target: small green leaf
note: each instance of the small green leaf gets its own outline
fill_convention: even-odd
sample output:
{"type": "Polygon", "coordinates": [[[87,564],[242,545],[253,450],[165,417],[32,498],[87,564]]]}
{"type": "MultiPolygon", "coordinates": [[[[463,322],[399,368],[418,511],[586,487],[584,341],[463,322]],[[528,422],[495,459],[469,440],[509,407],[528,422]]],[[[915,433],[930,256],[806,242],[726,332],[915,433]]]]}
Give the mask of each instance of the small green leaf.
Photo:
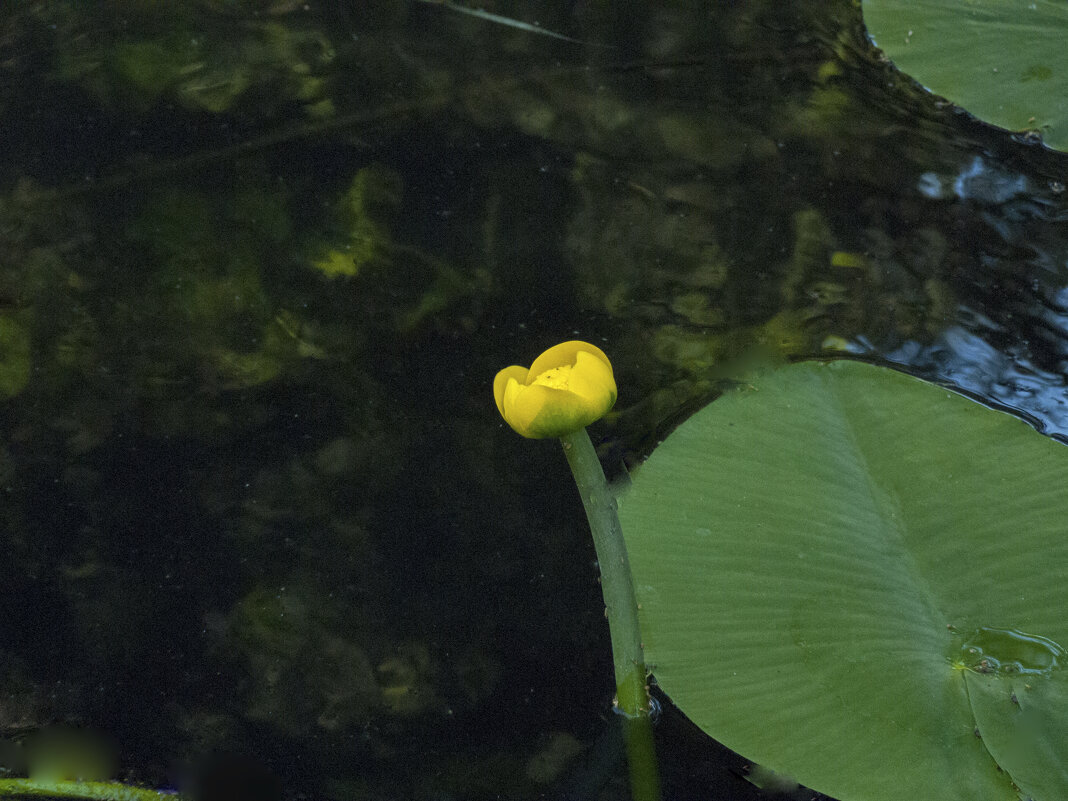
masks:
{"type": "Polygon", "coordinates": [[[884,368],[842,361],[792,365],[751,380],[750,387],[719,398],[678,428],[638,470],[620,511],[636,584],[647,661],[663,690],[706,732],[749,759],[844,801],[898,801],[908,799],[1011,801],[1020,797],[1013,782],[1036,801],[1068,799],[1068,665],[1063,657],[1068,629],[1068,449],[1016,419],[942,388],[884,368]]]}

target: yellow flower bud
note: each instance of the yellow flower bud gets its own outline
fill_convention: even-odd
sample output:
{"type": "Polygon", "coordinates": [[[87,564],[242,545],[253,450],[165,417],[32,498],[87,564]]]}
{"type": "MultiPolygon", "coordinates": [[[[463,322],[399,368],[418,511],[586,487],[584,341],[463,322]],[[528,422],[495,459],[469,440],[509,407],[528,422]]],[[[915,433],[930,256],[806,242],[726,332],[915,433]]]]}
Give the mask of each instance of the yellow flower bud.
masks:
{"type": "Polygon", "coordinates": [[[603,417],[613,406],[618,395],[611,364],[605,354],[597,347],[581,341],[569,341],[555,346],[541,354],[528,369],[515,365],[499,371],[494,382],[494,394],[497,406],[503,418],[518,433],[527,438],[560,437],[574,432],[603,417]]]}

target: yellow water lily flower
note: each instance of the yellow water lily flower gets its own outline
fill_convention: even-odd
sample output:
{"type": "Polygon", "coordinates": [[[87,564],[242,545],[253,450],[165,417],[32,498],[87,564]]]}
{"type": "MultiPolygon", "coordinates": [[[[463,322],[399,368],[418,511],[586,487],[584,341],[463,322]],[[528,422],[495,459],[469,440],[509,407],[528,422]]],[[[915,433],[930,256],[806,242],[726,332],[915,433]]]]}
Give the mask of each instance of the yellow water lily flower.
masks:
{"type": "Polygon", "coordinates": [[[617,397],[617,389],[611,364],[604,352],[595,346],[581,341],[568,341],[555,346],[541,354],[528,369],[512,365],[500,371],[494,380],[494,395],[498,409],[506,422],[518,433],[525,437],[537,439],[563,436],[574,432],[603,417],[613,406],[617,397]]]}

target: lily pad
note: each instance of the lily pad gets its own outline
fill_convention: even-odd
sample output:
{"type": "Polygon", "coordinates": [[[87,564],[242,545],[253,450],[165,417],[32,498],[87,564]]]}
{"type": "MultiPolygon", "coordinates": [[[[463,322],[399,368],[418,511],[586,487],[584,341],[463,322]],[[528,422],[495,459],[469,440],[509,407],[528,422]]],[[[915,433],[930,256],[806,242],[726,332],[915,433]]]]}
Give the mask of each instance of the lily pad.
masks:
{"type": "Polygon", "coordinates": [[[1039,133],[1047,146],[1068,151],[1068,7],[1064,0],[862,0],[863,18],[871,37],[897,67],[934,93],[942,96],[984,121],[1011,131],[1039,133]]]}
{"type": "Polygon", "coordinates": [[[961,801],[1032,798],[1036,801],[1064,801],[1068,793],[1068,594],[1068,449],[1014,418],[943,388],[885,368],[843,361],[792,365],[769,373],[704,408],[672,433],[637,472],[619,509],[637,589],[646,660],[663,690],[704,731],[749,759],[841,800],[896,801],[906,797],[961,801]]]}

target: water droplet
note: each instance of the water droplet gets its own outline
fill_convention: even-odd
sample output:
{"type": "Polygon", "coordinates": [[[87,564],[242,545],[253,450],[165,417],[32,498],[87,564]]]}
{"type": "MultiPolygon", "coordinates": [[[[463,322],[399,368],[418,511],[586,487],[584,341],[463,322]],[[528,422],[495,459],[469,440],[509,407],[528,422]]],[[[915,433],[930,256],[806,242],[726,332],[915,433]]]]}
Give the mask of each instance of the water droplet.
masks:
{"type": "Polygon", "coordinates": [[[999,675],[1046,675],[1065,664],[1068,653],[1065,648],[1048,638],[1011,629],[983,627],[975,631],[961,647],[961,665],[980,673],[989,673],[999,675]]]}

